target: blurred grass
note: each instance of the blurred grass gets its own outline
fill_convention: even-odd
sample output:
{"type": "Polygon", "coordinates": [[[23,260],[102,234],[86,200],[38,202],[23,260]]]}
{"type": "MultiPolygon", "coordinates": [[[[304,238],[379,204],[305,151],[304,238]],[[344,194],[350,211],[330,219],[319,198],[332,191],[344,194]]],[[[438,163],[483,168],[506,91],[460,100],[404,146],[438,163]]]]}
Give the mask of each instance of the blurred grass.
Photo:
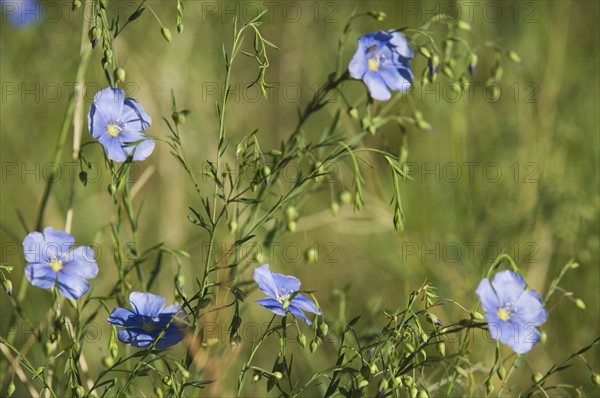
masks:
{"type": "MultiPolygon", "coordinates": [[[[598,2],[567,2],[504,3],[502,16],[495,21],[481,17],[486,1],[474,12],[472,42],[480,46],[488,39],[522,55],[522,65],[506,64],[500,100],[488,101],[482,87],[491,64],[482,59],[475,75],[474,102],[465,93],[457,103],[443,99],[444,78],[436,91],[441,98],[416,94],[397,103],[401,113],[409,115],[417,107],[434,129],[430,132],[409,130],[410,161],[420,170],[401,186],[407,222],[404,235],[392,232],[392,212],[388,205],[391,190],[380,170],[365,171],[369,184],[364,213],[354,213],[347,206],[334,218],[328,210],[329,201],[351,185],[351,169],[340,166],[341,183],[328,186],[318,198],[310,198],[301,208],[298,232],[286,238],[304,248],[319,242],[322,259],[326,242],[336,243],[335,263],[288,261],[279,250],[270,261],[276,271],[297,275],[306,289],[314,289],[326,312],[337,315],[337,302],[331,291],[350,285],[347,317],[362,313],[365,330],[382,318],[367,316],[381,300],[385,309],[403,306],[409,293],[426,279],[439,289],[441,297],[450,297],[472,309],[478,303],[473,292],[499,247],[514,255],[530,285],[543,294],[560,268],[574,256],[583,266],[567,275],[562,286],[588,305],[584,312],[567,299],[551,299],[549,321],[541,328],[548,333],[548,341],[528,354],[525,369],[542,372],[593,340],[600,332],[598,287],[600,283],[599,162],[598,2]],[[489,182],[482,174],[482,166],[494,161],[504,173],[498,182],[489,182]],[[442,173],[451,161],[462,167],[463,176],[456,183],[442,173]],[[470,182],[464,162],[480,162],[470,182]],[[527,172],[534,170],[534,182],[524,182],[527,172]],[[437,175],[423,173],[424,168],[433,171],[439,163],[437,175]],[[513,164],[521,171],[515,183],[513,164]]],[[[247,3],[185,1],[184,34],[175,34],[175,4],[167,1],[149,1],[175,38],[168,44],[162,39],[157,23],[148,12],[117,40],[117,57],[127,71],[130,94],[140,101],[154,120],[149,134],[165,136],[168,132],[161,119],[170,115],[170,89],[174,90],[179,106],[193,110],[182,133],[187,152],[195,168],[214,157],[216,126],[214,87],[222,86],[224,72],[221,50],[223,41],[230,45],[231,15],[206,15],[208,3],[253,14],[247,3]]],[[[355,25],[344,59],[349,62],[359,33],[421,24],[426,10],[447,7],[443,2],[420,3],[417,14],[401,15],[407,9],[398,2],[321,2],[316,23],[314,2],[294,2],[303,12],[296,24],[286,21],[279,10],[264,27],[265,36],[282,49],[273,55],[267,79],[278,84],[269,100],[254,101],[258,94],[254,89],[241,91],[255,76],[255,66],[248,60],[234,66],[234,80],[240,96],[234,98],[227,127],[234,142],[257,127],[262,149],[276,148],[295,126],[297,111],[335,67],[335,47],[345,21],[355,7],[362,10],[378,9],[387,13],[386,21],[361,20],[355,25]]],[[[20,31],[4,24],[0,27],[0,79],[4,85],[0,114],[2,165],[17,162],[19,170],[44,169],[51,158],[67,100],[67,86],[76,73],[81,21],[64,17],[59,23],[46,22],[20,31]],[[7,95],[5,82],[40,86],[41,97],[7,95]],[[64,89],[56,101],[43,100],[55,97],[51,89],[57,85],[64,89]]],[[[186,220],[187,206],[198,206],[191,185],[164,145],[158,145],[154,155],[134,173],[138,177],[151,167],[154,171],[135,201],[143,207],[139,244],[144,248],[158,241],[191,252],[189,281],[201,267],[205,235],[186,220]]],[[[105,191],[110,179],[104,170],[101,180],[84,187],[77,183],[73,231],[78,241],[100,243],[100,275],[94,282],[93,294],[103,295],[116,279],[106,227],[114,210],[105,191]]],[[[13,282],[22,278],[22,254],[13,251],[26,234],[15,213],[19,210],[31,229],[45,181],[34,173],[21,176],[7,175],[3,166],[0,213],[3,260],[15,266],[13,282]]],[[[207,379],[220,379],[206,391],[211,395],[230,394],[246,349],[231,351],[226,338],[200,358],[207,379]]],[[[45,225],[63,228],[70,187],[65,167],[47,210],[45,225]]],[[[95,90],[105,85],[96,48],[87,77],[86,113],[95,90]]],[[[588,394],[598,393],[590,385],[588,372],[577,366],[563,373],[560,380],[585,387],[588,394]]],[[[37,302],[48,299],[48,292],[30,288],[26,308],[33,320],[44,315],[37,302]]],[[[164,266],[157,292],[172,298],[172,277],[177,267],[171,259],[164,266]]],[[[252,294],[244,311],[244,322],[268,322],[269,316],[251,303],[259,296],[252,294]]],[[[475,335],[474,358],[490,365],[494,347],[475,335]]],[[[373,140],[397,149],[400,144],[398,131],[384,127],[373,140]]],[[[333,112],[333,107],[308,124],[307,135],[315,139],[333,112]]],[[[307,373],[333,361],[319,352],[316,362],[297,361],[307,373]]],[[[102,343],[88,347],[89,353],[105,355],[109,327],[104,326],[102,343]]],[[[457,307],[443,307],[442,321],[467,316],[457,307]]],[[[88,160],[101,164],[102,157],[98,146],[88,146],[85,155],[88,160]]],[[[264,352],[256,361],[267,369],[274,358],[273,352],[264,352]]],[[[587,356],[596,372],[600,366],[597,347],[587,356]]],[[[4,326],[9,316],[8,302],[3,294],[1,318],[4,326]]],[[[529,370],[515,376],[519,386],[529,385],[529,370]]],[[[248,388],[248,394],[260,394],[264,387],[261,383],[248,388]]],[[[361,94],[360,83],[347,83],[347,90],[361,94]]],[[[227,324],[230,315],[223,313],[213,321],[227,324]]],[[[421,64],[417,60],[414,74],[419,77],[421,64]]],[[[83,142],[92,140],[84,127],[83,142]]],[[[64,161],[68,161],[71,150],[65,150],[64,161]]]]}

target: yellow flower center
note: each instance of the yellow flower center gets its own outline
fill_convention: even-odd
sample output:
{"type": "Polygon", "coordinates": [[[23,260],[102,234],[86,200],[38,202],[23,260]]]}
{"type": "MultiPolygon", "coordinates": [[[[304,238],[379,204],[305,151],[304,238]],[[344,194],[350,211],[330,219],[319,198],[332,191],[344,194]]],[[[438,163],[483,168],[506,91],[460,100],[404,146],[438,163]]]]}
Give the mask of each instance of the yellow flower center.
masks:
{"type": "Polygon", "coordinates": [[[510,319],[510,315],[511,315],[509,310],[503,307],[499,309],[497,315],[501,320],[506,321],[510,319]]]}
{"type": "Polygon", "coordinates": [[[379,67],[380,63],[378,58],[377,57],[373,57],[368,60],[368,65],[369,69],[373,71],[377,71],[379,67]]]}
{"type": "Polygon", "coordinates": [[[56,258],[57,257],[53,257],[50,263],[50,267],[56,272],[60,271],[63,267],[62,262],[61,260],[56,258]]]}
{"type": "Polygon", "coordinates": [[[121,128],[117,125],[113,124],[109,124],[108,127],[108,134],[114,137],[119,136],[117,135],[121,132],[121,128]]]}

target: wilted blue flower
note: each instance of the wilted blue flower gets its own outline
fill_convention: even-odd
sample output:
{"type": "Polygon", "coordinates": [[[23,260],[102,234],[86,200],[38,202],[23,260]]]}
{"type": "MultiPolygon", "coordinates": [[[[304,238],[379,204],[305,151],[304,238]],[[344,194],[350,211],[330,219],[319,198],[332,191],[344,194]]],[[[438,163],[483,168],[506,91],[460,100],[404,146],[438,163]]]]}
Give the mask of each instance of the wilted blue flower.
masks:
{"type": "Polygon", "coordinates": [[[108,158],[115,161],[122,162],[134,151],[133,160],[137,161],[146,159],[152,152],[155,145],[154,141],[148,138],[141,132],[147,129],[151,123],[151,118],[136,100],[129,97],[125,99],[123,90],[110,87],[100,91],[95,95],[93,103],[88,114],[88,127],[90,132],[103,146],[108,158]]]}
{"type": "Polygon", "coordinates": [[[312,323],[305,315],[302,310],[321,315],[321,311],[317,312],[316,306],[314,302],[301,294],[297,294],[291,299],[292,295],[300,290],[300,282],[296,277],[270,272],[268,263],[254,269],[254,279],[258,285],[260,290],[270,297],[257,300],[258,304],[278,315],[285,316],[286,312],[284,308],[284,302],[288,304],[287,310],[293,315],[301,319],[310,325],[312,323]]]}
{"type": "Polygon", "coordinates": [[[517,273],[506,270],[496,273],[491,284],[487,278],[483,279],[477,288],[476,293],[480,300],[488,323],[488,327],[492,338],[510,346],[516,353],[522,354],[528,351],[539,341],[541,334],[535,327],[545,322],[547,318],[547,313],[543,307],[540,294],[531,289],[525,290],[526,283],[523,277],[517,273]]]}
{"type": "Polygon", "coordinates": [[[413,58],[413,53],[403,33],[392,31],[388,32],[379,31],[374,33],[363,35],[358,40],[358,48],[349,66],[349,71],[352,78],[363,80],[369,90],[370,95],[375,99],[383,101],[390,99],[391,95],[389,89],[402,92],[408,90],[413,80],[413,73],[407,63],[413,58]]]}
{"type": "Polygon", "coordinates": [[[24,27],[39,22],[41,18],[40,14],[40,5],[37,0],[0,0],[0,7],[2,11],[2,15],[1,18],[3,23],[8,20],[14,27],[24,27]]]}
{"type": "Polygon", "coordinates": [[[165,332],[155,345],[156,349],[166,349],[176,344],[184,338],[187,325],[187,313],[178,305],[171,305],[165,308],[165,298],[161,296],[142,292],[132,292],[129,297],[130,303],[134,311],[119,307],[114,308],[108,319],[109,324],[125,328],[118,332],[118,339],[122,342],[138,348],[145,348],[150,346],[166,328],[165,332]]]}
{"type": "Polygon", "coordinates": [[[75,242],[74,237],[65,232],[55,230],[48,226],[43,233],[35,232],[29,233],[23,242],[25,260],[29,263],[25,268],[25,275],[32,285],[45,289],[52,289],[57,282],[59,292],[68,299],[77,299],[87,292],[89,288],[88,279],[94,278],[98,272],[98,267],[95,260],[94,253],[91,247],[81,246],[71,250],[75,242]]]}

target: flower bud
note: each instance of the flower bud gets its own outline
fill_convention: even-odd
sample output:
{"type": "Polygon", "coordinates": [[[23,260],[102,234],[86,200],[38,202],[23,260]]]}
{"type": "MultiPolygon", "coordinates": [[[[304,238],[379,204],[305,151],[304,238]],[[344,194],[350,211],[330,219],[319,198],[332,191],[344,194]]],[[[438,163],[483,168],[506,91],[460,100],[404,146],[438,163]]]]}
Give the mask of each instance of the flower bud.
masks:
{"type": "Polygon", "coordinates": [[[576,306],[581,309],[584,310],[586,309],[586,306],[582,299],[577,298],[575,301],[576,306]]]}
{"type": "Polygon", "coordinates": [[[389,383],[388,385],[388,380],[384,378],[385,379],[382,379],[379,385],[379,391],[384,391],[388,389],[389,383]]]}
{"type": "Polygon", "coordinates": [[[410,397],[412,398],[416,398],[418,393],[418,389],[414,386],[413,385],[410,389],[410,397]]]}
{"type": "Polygon", "coordinates": [[[468,22],[461,20],[459,22],[458,20],[457,26],[459,29],[467,31],[471,31],[472,30],[471,26],[468,22]]]}
{"type": "Polygon", "coordinates": [[[280,156],[284,153],[280,150],[272,149],[274,150],[270,150],[269,154],[272,156],[280,156]]]}
{"type": "Polygon", "coordinates": [[[472,320],[484,321],[486,318],[480,313],[475,311],[471,311],[473,312],[470,312],[470,316],[472,320]]]}
{"type": "Polygon", "coordinates": [[[185,112],[173,112],[172,115],[172,117],[176,124],[183,125],[185,124],[186,120],[186,116],[185,112]]]}
{"type": "Polygon", "coordinates": [[[488,379],[486,382],[486,387],[487,395],[491,395],[492,394],[494,390],[494,386],[491,379],[488,379]]]}
{"type": "Polygon", "coordinates": [[[412,377],[407,375],[403,378],[403,382],[404,386],[408,388],[414,385],[412,377]]]}
{"type": "Polygon", "coordinates": [[[504,380],[504,379],[506,375],[506,371],[504,367],[503,366],[499,366],[501,367],[497,368],[497,374],[500,380],[504,380]]]}
{"type": "Polygon", "coordinates": [[[255,373],[253,377],[253,382],[257,382],[261,380],[262,377],[260,373],[255,373]]]}
{"type": "Polygon", "coordinates": [[[161,28],[161,33],[164,38],[167,42],[170,42],[171,40],[171,34],[168,28],[164,27],[161,28]]]}
{"type": "Polygon", "coordinates": [[[238,224],[237,221],[233,220],[231,220],[228,224],[228,228],[231,234],[235,234],[236,233],[238,228],[238,224]]]}
{"type": "Polygon", "coordinates": [[[572,264],[571,262],[570,268],[572,269],[576,269],[581,265],[577,262],[573,262],[572,264]]]}
{"type": "Polygon", "coordinates": [[[275,372],[272,373],[272,374],[275,379],[281,379],[283,378],[283,374],[281,372],[277,371],[275,372]]]}
{"type": "Polygon", "coordinates": [[[429,49],[428,48],[423,46],[419,46],[418,50],[424,57],[429,58],[431,57],[431,53],[429,49]]]}
{"type": "Polygon", "coordinates": [[[306,336],[304,334],[300,333],[297,338],[297,340],[301,347],[304,348],[306,347],[306,336]]]}
{"type": "Polygon", "coordinates": [[[330,206],[331,212],[332,210],[333,215],[337,215],[337,214],[339,210],[339,204],[336,202],[332,202],[330,206]]]}
{"type": "Polygon", "coordinates": [[[13,288],[12,283],[9,279],[5,279],[2,283],[4,289],[11,298],[13,293],[13,288]]]}
{"type": "Polygon", "coordinates": [[[324,337],[327,336],[328,331],[328,327],[327,323],[323,322],[319,324],[319,335],[320,337],[324,337]]]}
{"type": "Polygon", "coordinates": [[[164,376],[162,379],[162,383],[166,386],[170,386],[172,383],[172,378],[169,376],[164,376]]]}
{"type": "Polygon", "coordinates": [[[439,354],[443,357],[444,357],[446,352],[445,347],[445,343],[440,341],[436,344],[436,348],[439,354]]]}
{"type": "Polygon", "coordinates": [[[107,368],[109,368],[113,366],[114,364],[114,359],[110,356],[104,356],[101,361],[102,365],[107,368]]]}
{"type": "Polygon", "coordinates": [[[593,383],[596,385],[600,385],[600,374],[597,373],[593,373],[591,378],[593,383]]]}
{"type": "Polygon", "coordinates": [[[452,69],[451,69],[449,65],[444,65],[444,68],[443,66],[442,71],[448,78],[453,79],[454,77],[454,73],[452,69]]]}
{"type": "Polygon", "coordinates": [[[154,392],[157,398],[162,398],[164,395],[163,390],[157,387],[154,390],[154,392]]]}
{"type": "Polygon", "coordinates": [[[532,375],[532,381],[536,384],[537,384],[542,380],[543,376],[541,373],[537,372],[532,375]]]}
{"type": "Polygon", "coordinates": [[[76,387],[74,392],[76,397],[79,398],[83,397],[85,395],[85,391],[83,386],[80,385],[76,387]]]}
{"type": "Polygon", "coordinates": [[[317,250],[313,248],[310,248],[305,251],[305,260],[310,263],[317,263],[318,261],[318,254],[317,250]]]}
{"type": "Polygon", "coordinates": [[[124,82],[126,77],[126,73],[124,69],[120,67],[114,70],[114,79],[119,82],[124,82]]]}
{"type": "Polygon", "coordinates": [[[80,8],[82,4],[81,1],[82,0],[74,0],[72,4],[72,10],[74,11],[80,8]]]}
{"type": "Polygon", "coordinates": [[[340,202],[344,205],[350,204],[352,200],[352,196],[350,192],[346,191],[345,191],[340,194],[340,202]]]}
{"type": "Polygon", "coordinates": [[[478,57],[475,53],[471,53],[469,61],[469,64],[468,69],[470,74],[473,75],[477,66],[478,61],[478,57]]]}
{"type": "Polygon", "coordinates": [[[356,108],[352,107],[348,109],[348,115],[353,119],[358,120],[359,116],[358,111],[356,108]]]}
{"type": "Polygon", "coordinates": [[[543,332],[542,330],[540,338],[540,341],[543,345],[546,342],[547,338],[547,334],[544,330],[543,332]]]}
{"type": "Polygon", "coordinates": [[[510,51],[508,55],[510,60],[518,64],[522,63],[522,59],[521,58],[516,52],[512,51],[510,51]]]}
{"type": "Polygon", "coordinates": [[[12,396],[16,389],[16,386],[14,382],[12,380],[7,387],[6,391],[7,397],[9,397],[10,398],[12,396]]]}
{"type": "Polygon", "coordinates": [[[378,21],[382,21],[386,18],[387,14],[385,12],[381,11],[370,11],[369,10],[368,15],[372,17],[378,21]]]}
{"type": "Polygon", "coordinates": [[[358,383],[358,388],[361,389],[367,387],[369,385],[369,381],[364,379],[362,380],[358,383]]]}
{"type": "Polygon", "coordinates": [[[369,366],[369,371],[371,375],[372,375],[376,374],[379,370],[376,364],[375,363],[371,363],[369,366]]]}
{"type": "Polygon", "coordinates": [[[296,207],[292,206],[290,206],[286,208],[285,212],[287,219],[292,221],[297,219],[298,217],[298,213],[296,207]]]}
{"type": "Polygon", "coordinates": [[[418,393],[418,398],[428,398],[428,393],[424,390],[420,390],[418,393]]]}
{"type": "Polygon", "coordinates": [[[311,341],[310,346],[309,348],[311,353],[317,352],[316,351],[318,347],[318,344],[315,340],[311,341]]]}
{"type": "Polygon", "coordinates": [[[297,232],[296,231],[297,227],[297,223],[294,221],[289,221],[286,226],[287,231],[291,233],[297,232]]]}

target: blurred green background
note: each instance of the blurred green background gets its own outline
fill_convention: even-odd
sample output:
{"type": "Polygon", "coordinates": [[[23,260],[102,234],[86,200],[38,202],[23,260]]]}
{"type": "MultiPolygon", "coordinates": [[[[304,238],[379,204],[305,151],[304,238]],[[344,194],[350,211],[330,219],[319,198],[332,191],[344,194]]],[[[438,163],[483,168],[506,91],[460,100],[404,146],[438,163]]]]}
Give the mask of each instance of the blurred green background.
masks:
{"type": "MultiPolygon", "coordinates": [[[[297,112],[334,69],[337,40],[352,10],[383,10],[388,16],[382,23],[365,17],[355,23],[343,60],[350,61],[358,35],[377,30],[419,26],[438,12],[459,13],[474,29],[466,36],[477,49],[488,39],[521,55],[522,65],[505,62],[499,99],[484,87],[494,55],[483,50],[472,88],[456,97],[444,76],[424,92],[418,90],[393,105],[405,116],[420,108],[432,131],[408,130],[411,179],[402,183],[403,207],[406,214],[406,230],[402,235],[393,231],[390,180],[383,163],[373,158],[374,169],[364,168],[367,181],[366,209],[358,214],[345,205],[335,217],[328,208],[341,191],[352,188],[351,170],[346,163],[339,166],[337,178],[301,205],[297,232],[288,235],[268,259],[274,271],[299,276],[305,289],[315,290],[326,313],[337,318],[338,302],[332,291],[349,287],[346,317],[363,314],[360,326],[366,330],[383,323],[382,310],[403,307],[409,294],[425,280],[437,287],[441,297],[450,297],[472,310],[478,302],[474,290],[495,257],[503,250],[514,257],[531,286],[544,294],[560,269],[574,257],[582,266],[566,275],[560,292],[548,304],[547,342],[532,349],[515,380],[518,388],[530,385],[530,375],[563,360],[600,334],[599,299],[600,276],[599,167],[599,3],[591,1],[531,2],[422,2],[378,1],[221,2],[185,1],[184,34],[175,34],[175,1],[148,1],[174,36],[170,44],[161,37],[159,25],[148,11],[116,40],[117,58],[127,72],[127,93],[137,99],[154,119],[148,134],[165,137],[169,132],[161,119],[171,114],[170,89],[174,91],[180,107],[192,110],[183,129],[184,148],[197,170],[214,157],[217,133],[215,106],[224,76],[221,43],[231,44],[231,18],[237,14],[242,21],[252,18],[259,9],[269,9],[263,33],[282,50],[273,52],[267,80],[275,84],[268,100],[260,99],[257,88],[246,88],[257,72],[252,60],[243,60],[233,69],[234,92],[227,127],[234,144],[257,127],[262,149],[277,148],[296,126],[297,112]],[[319,261],[308,265],[298,250],[318,245],[319,261]],[[584,311],[574,305],[573,299],[582,298],[587,307],[584,311]]],[[[2,22],[0,44],[2,189],[0,205],[2,261],[15,266],[12,281],[18,287],[24,264],[20,244],[26,233],[17,214],[32,229],[77,66],[82,24],[81,13],[71,14],[67,3],[59,3],[60,14],[42,2],[48,14],[41,23],[20,30],[2,22]]],[[[188,280],[201,270],[207,236],[186,220],[188,206],[199,206],[191,184],[164,144],[158,144],[151,158],[135,167],[136,205],[143,205],[138,244],[144,248],[158,242],[190,252],[188,280]]],[[[98,146],[87,146],[84,155],[101,168],[86,187],[76,181],[73,233],[81,244],[96,242],[100,274],[93,282],[93,295],[106,294],[116,279],[107,227],[115,210],[106,189],[110,181],[98,146]]],[[[261,294],[253,292],[243,310],[246,336],[241,347],[231,350],[226,329],[231,315],[225,312],[211,320],[220,343],[201,352],[197,360],[205,379],[217,379],[203,394],[211,396],[231,395],[254,332],[251,324],[262,328],[271,316],[252,303],[261,294]]],[[[44,225],[64,228],[71,178],[77,178],[78,169],[70,167],[72,136],[70,131],[59,178],[49,203],[44,225]]],[[[86,78],[83,142],[91,141],[85,117],[94,93],[107,85],[100,64],[101,50],[95,49],[86,78]]],[[[333,343],[314,356],[297,349],[297,364],[305,380],[315,370],[334,364],[333,343]]],[[[582,386],[589,396],[599,394],[582,362],[554,380],[582,386]]],[[[50,294],[31,287],[25,306],[32,319],[42,319],[50,294]]],[[[96,359],[107,354],[108,325],[100,323],[101,339],[87,347],[92,375],[98,371],[96,359]]],[[[492,364],[494,345],[474,333],[473,363],[492,364]]],[[[400,144],[397,128],[385,127],[367,142],[396,151],[400,144]]],[[[335,103],[306,125],[306,136],[316,139],[335,111],[335,103]]],[[[173,299],[174,260],[164,264],[157,292],[173,299]]],[[[438,313],[443,322],[469,316],[456,307],[444,306],[438,313]]],[[[277,353],[275,344],[271,352],[263,351],[255,364],[269,369],[277,353]]],[[[2,294],[2,334],[7,334],[10,305],[2,294]]],[[[363,93],[359,81],[345,84],[349,99],[363,93]]],[[[596,373],[600,366],[598,347],[585,356],[596,373]]],[[[137,2],[108,2],[127,16],[137,2]]],[[[247,394],[264,395],[264,382],[247,387],[247,394]]],[[[344,115],[342,126],[350,137],[356,123],[344,115]]],[[[412,63],[417,78],[424,66],[422,57],[412,63]]],[[[40,347],[34,347],[32,357],[42,360],[40,347]]],[[[208,194],[213,187],[207,179],[201,188],[208,194]]],[[[21,345],[28,336],[15,340],[21,345]]]]}

